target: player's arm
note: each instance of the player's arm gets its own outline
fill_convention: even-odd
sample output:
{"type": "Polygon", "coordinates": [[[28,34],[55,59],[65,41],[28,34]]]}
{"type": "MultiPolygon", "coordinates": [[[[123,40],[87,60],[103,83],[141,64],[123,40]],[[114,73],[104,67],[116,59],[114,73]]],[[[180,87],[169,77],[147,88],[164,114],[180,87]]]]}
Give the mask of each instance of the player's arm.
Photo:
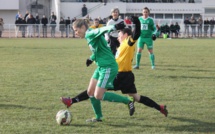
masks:
{"type": "Polygon", "coordinates": [[[133,23],[134,25],[135,23],[135,27],[133,31],[132,38],[128,41],[128,45],[130,46],[133,46],[138,38],[139,38],[141,32],[140,27],[140,22],[138,18],[139,17],[133,16],[132,16],[131,20],[133,23]]]}
{"type": "Polygon", "coordinates": [[[92,30],[88,31],[86,37],[89,38],[95,38],[104,34],[104,33],[111,32],[113,30],[115,30],[115,26],[113,25],[109,25],[111,26],[107,26],[95,29],[90,29],[92,30]]]}
{"type": "Polygon", "coordinates": [[[156,36],[157,30],[154,20],[153,21],[153,25],[152,32],[153,30],[152,39],[153,40],[155,41],[156,40],[156,36]]]}
{"type": "Polygon", "coordinates": [[[90,58],[93,62],[95,59],[95,57],[94,52],[90,57],[90,58]]]}
{"type": "Polygon", "coordinates": [[[93,54],[90,56],[91,57],[86,60],[86,65],[87,67],[91,65],[95,59],[95,55],[93,54]]]}
{"type": "Polygon", "coordinates": [[[152,23],[153,21],[153,29],[152,27],[153,34],[156,34],[157,30],[156,25],[153,19],[152,23]]]}
{"type": "MultiPolygon", "coordinates": [[[[110,37],[109,33],[107,33],[103,34],[105,35],[105,39],[108,43],[109,41],[109,35],[110,37]]],[[[110,24],[110,21],[108,21],[106,25],[107,26],[111,25],[110,24]]]]}
{"type": "Polygon", "coordinates": [[[135,40],[136,41],[139,37],[141,32],[140,27],[140,22],[138,18],[139,17],[133,16],[132,19],[133,24],[135,24],[135,29],[134,29],[132,37],[134,41],[135,40]]]}
{"type": "MultiPolygon", "coordinates": [[[[119,25],[117,24],[121,25],[125,25],[126,27],[126,22],[125,24],[124,20],[121,20],[121,21],[117,23],[112,21],[111,19],[107,24],[106,26],[115,25],[119,25]]],[[[105,39],[109,44],[110,38],[111,37],[117,38],[111,34],[113,33],[107,32],[109,33],[105,33],[105,39]]],[[[119,30],[120,30],[120,29],[116,29],[112,31],[119,30]]],[[[124,27],[123,26],[123,28],[124,28],[124,27]]]]}

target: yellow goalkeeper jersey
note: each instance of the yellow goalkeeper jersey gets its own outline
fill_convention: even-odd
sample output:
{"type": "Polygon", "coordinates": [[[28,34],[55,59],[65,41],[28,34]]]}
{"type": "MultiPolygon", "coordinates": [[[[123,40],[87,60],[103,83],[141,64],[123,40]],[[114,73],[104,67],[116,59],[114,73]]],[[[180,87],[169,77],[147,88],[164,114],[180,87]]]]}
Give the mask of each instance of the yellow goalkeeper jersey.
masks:
{"type": "Polygon", "coordinates": [[[90,28],[94,29],[99,28],[104,26],[101,24],[100,23],[97,27],[94,25],[90,26],[90,28]]]}
{"type": "Polygon", "coordinates": [[[137,41],[134,41],[131,37],[130,35],[128,38],[124,39],[124,41],[122,42],[117,50],[117,52],[115,56],[116,61],[118,64],[118,68],[119,66],[118,72],[125,72],[132,71],[132,62],[135,51],[135,45],[134,43],[137,41]],[[130,45],[128,44],[132,44],[133,45],[130,45]]]}

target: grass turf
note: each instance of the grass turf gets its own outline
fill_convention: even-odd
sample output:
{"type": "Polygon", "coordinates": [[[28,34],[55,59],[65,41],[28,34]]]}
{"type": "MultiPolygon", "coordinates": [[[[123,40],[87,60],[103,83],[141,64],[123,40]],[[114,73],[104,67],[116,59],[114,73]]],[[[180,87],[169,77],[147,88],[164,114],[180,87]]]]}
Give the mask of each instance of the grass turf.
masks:
{"type": "Polygon", "coordinates": [[[89,100],[74,105],[70,108],[73,118],[71,125],[67,126],[60,126],[56,124],[55,117],[56,113],[62,109],[66,109],[59,99],[60,96],[74,96],[87,88],[91,76],[97,65],[92,65],[89,67],[85,67],[85,61],[91,53],[84,40],[78,39],[0,39],[0,133],[5,134],[9,134],[13,133],[20,134],[29,133],[33,134],[74,133],[139,133],[176,133],[180,134],[197,133],[215,133],[215,117],[214,113],[215,109],[214,105],[215,103],[215,50],[214,39],[160,39],[156,40],[154,50],[156,61],[156,70],[151,70],[148,54],[145,49],[142,53],[141,65],[139,70],[134,70],[136,86],[139,94],[147,96],[154,100],[160,104],[166,104],[170,115],[166,118],[156,110],[147,107],[139,103],[135,103],[136,109],[134,116],[130,117],[126,106],[122,104],[105,102],[102,102],[103,114],[105,118],[105,122],[99,123],[86,123],[85,120],[94,116],[92,108],[89,100]]]}

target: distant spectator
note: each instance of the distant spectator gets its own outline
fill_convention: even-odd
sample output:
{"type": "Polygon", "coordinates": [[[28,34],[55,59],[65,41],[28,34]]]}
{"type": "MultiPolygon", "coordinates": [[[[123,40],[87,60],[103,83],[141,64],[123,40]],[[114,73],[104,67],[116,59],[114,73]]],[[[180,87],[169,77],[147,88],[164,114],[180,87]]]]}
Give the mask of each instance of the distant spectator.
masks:
{"type": "Polygon", "coordinates": [[[170,35],[172,39],[173,37],[173,33],[175,33],[176,32],[175,27],[176,26],[172,23],[171,22],[170,29],[170,35]]]}
{"type": "Polygon", "coordinates": [[[180,27],[178,23],[179,22],[176,22],[175,27],[175,36],[177,39],[180,33],[180,27]]]}
{"type": "Polygon", "coordinates": [[[190,22],[188,17],[186,17],[185,21],[184,19],[184,24],[185,28],[184,35],[187,37],[189,37],[189,26],[190,22]]]}
{"type": "Polygon", "coordinates": [[[103,4],[106,5],[107,4],[107,0],[103,0],[103,4]]]}
{"type": "Polygon", "coordinates": [[[18,33],[20,30],[20,19],[22,19],[23,18],[21,14],[19,14],[19,16],[15,21],[15,37],[17,38],[18,37],[18,33]]]}
{"type": "Polygon", "coordinates": [[[213,35],[213,31],[215,23],[215,21],[213,17],[209,22],[210,24],[210,37],[214,36],[213,35]]]}
{"type": "Polygon", "coordinates": [[[33,27],[36,22],[36,21],[32,14],[29,14],[29,16],[27,20],[27,25],[28,23],[27,28],[27,36],[29,37],[33,37],[33,27]]]}
{"type": "Polygon", "coordinates": [[[196,20],[193,15],[192,17],[191,15],[190,21],[189,19],[190,23],[190,24],[192,32],[191,35],[192,33],[192,37],[196,37],[196,20]]]}
{"type": "Polygon", "coordinates": [[[164,33],[168,35],[169,38],[170,35],[170,28],[167,22],[165,26],[164,24],[164,33]]]}
{"type": "Polygon", "coordinates": [[[207,17],[204,21],[204,37],[207,37],[208,30],[210,22],[209,21],[207,17]]]}
{"type": "Polygon", "coordinates": [[[70,17],[69,17],[65,20],[66,30],[66,36],[68,39],[70,34],[71,22],[70,17]]]}
{"type": "Polygon", "coordinates": [[[107,23],[107,18],[103,18],[102,20],[104,25],[105,24],[107,23]]]}
{"type": "Polygon", "coordinates": [[[101,17],[98,17],[99,21],[99,24],[105,24],[102,18],[101,20],[101,17]]]}
{"type": "Polygon", "coordinates": [[[24,17],[20,16],[19,20],[19,24],[21,24],[19,27],[19,28],[22,33],[22,37],[25,38],[26,26],[26,21],[24,17]]]}
{"type": "Polygon", "coordinates": [[[82,11],[82,17],[86,16],[88,14],[88,10],[85,4],[83,4],[82,11]]]}
{"type": "Polygon", "coordinates": [[[124,21],[126,24],[126,26],[127,24],[130,29],[131,27],[131,25],[132,23],[128,16],[126,16],[124,20],[124,21]]]}
{"type": "Polygon", "coordinates": [[[50,17],[50,21],[54,21],[52,20],[56,21],[57,20],[57,16],[53,13],[55,12],[52,12],[50,17]]]}
{"type": "Polygon", "coordinates": [[[4,29],[4,23],[3,18],[0,18],[0,37],[2,37],[2,33],[4,29]]]}
{"type": "Polygon", "coordinates": [[[42,25],[43,23],[42,27],[43,37],[47,37],[47,28],[48,20],[46,16],[44,14],[42,19],[41,20],[42,25]]]}
{"type": "Polygon", "coordinates": [[[193,0],[189,0],[188,3],[195,3],[195,1],[193,0]]]}
{"type": "Polygon", "coordinates": [[[30,11],[26,11],[26,13],[24,17],[25,21],[27,22],[28,17],[30,13],[28,12],[30,11]]]}
{"type": "Polygon", "coordinates": [[[50,21],[56,21],[57,19],[56,14],[55,16],[54,12],[52,12],[50,17],[50,21]]]}
{"type": "Polygon", "coordinates": [[[15,17],[15,19],[16,21],[19,17],[20,16],[20,12],[18,11],[15,17]]]}
{"type": "Polygon", "coordinates": [[[201,16],[200,16],[197,21],[198,35],[198,37],[202,37],[202,29],[203,21],[201,16]]]}
{"type": "Polygon", "coordinates": [[[35,24],[36,24],[35,28],[37,35],[35,36],[39,37],[40,35],[40,19],[38,14],[36,14],[35,20],[35,24]]]}
{"type": "Polygon", "coordinates": [[[164,33],[165,35],[165,31],[164,27],[165,28],[163,23],[160,27],[160,35],[161,37],[164,33]]]}
{"type": "Polygon", "coordinates": [[[61,17],[59,24],[60,24],[59,29],[61,33],[61,38],[63,38],[65,30],[65,22],[63,18],[61,17]]]}
{"type": "Polygon", "coordinates": [[[56,22],[54,18],[52,18],[50,23],[51,31],[51,37],[55,38],[55,32],[56,26],[56,22]]]}
{"type": "Polygon", "coordinates": [[[104,26],[103,25],[99,23],[99,19],[97,18],[95,18],[93,23],[94,24],[89,27],[93,29],[99,28],[104,26]]]}
{"type": "Polygon", "coordinates": [[[86,18],[89,22],[89,25],[92,25],[93,24],[93,20],[92,19],[89,15],[88,13],[86,16],[86,18]]]}

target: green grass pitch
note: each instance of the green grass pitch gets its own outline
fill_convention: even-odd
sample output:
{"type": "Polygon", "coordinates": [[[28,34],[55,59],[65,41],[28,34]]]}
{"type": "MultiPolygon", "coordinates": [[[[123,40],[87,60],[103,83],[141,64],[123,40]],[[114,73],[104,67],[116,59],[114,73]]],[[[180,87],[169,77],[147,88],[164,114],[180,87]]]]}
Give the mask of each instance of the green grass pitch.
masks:
{"type": "Polygon", "coordinates": [[[138,134],[142,133],[157,134],[166,133],[173,134],[210,133],[215,133],[215,39],[156,39],[154,50],[156,62],[156,70],[151,70],[148,54],[145,48],[142,54],[141,65],[139,70],[133,70],[136,78],[135,81],[139,94],[147,96],[151,98],[160,104],[166,104],[169,111],[169,115],[166,119],[160,112],[135,102],[136,110],[134,116],[129,117],[127,106],[117,103],[102,102],[103,114],[106,120],[101,123],[86,123],[85,120],[94,116],[90,101],[89,100],[75,104],[69,109],[72,113],[73,119],[71,125],[67,126],[60,126],[56,124],[55,116],[58,111],[67,108],[60,102],[59,97],[64,96],[74,96],[87,88],[91,76],[97,65],[93,64],[86,68],[85,61],[91,53],[84,39],[7,39],[0,39],[0,134],[7,134],[90,134],[95,133],[122,134],[126,133],[131,134],[133,133],[138,134]]]}

